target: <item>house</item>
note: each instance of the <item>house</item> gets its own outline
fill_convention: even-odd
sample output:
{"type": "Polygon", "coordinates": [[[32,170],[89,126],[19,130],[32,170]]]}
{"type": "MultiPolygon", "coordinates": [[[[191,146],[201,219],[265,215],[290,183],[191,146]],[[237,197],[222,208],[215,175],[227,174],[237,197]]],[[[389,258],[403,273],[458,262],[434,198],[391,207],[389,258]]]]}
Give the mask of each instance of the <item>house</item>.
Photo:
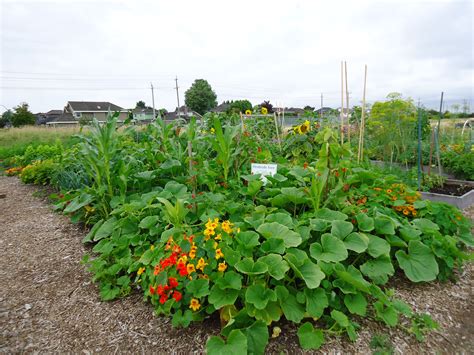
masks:
{"type": "Polygon", "coordinates": [[[132,112],[133,120],[134,122],[145,123],[149,123],[155,119],[159,114],[159,112],[156,108],[155,113],[155,117],[152,108],[144,108],[138,107],[130,111],[132,112]]]}
{"type": "Polygon", "coordinates": [[[210,111],[212,112],[219,113],[223,113],[227,112],[230,108],[231,107],[231,103],[228,101],[224,101],[219,105],[215,107],[215,108],[210,111]]]}
{"type": "Polygon", "coordinates": [[[193,117],[201,117],[201,115],[194,111],[183,105],[179,108],[177,108],[172,112],[168,112],[165,117],[165,120],[170,121],[180,118],[187,120],[191,119],[193,117]]]}
{"type": "Polygon", "coordinates": [[[36,118],[36,124],[39,125],[47,124],[47,123],[52,121],[59,117],[63,112],[62,110],[51,110],[45,113],[39,113],[35,114],[36,118]]]}
{"type": "Polygon", "coordinates": [[[109,112],[114,113],[119,111],[118,122],[124,122],[128,117],[128,111],[117,105],[107,102],[76,101],[68,101],[61,114],[51,121],[46,123],[49,125],[72,124],[77,124],[81,122],[86,122],[95,118],[100,122],[106,122],[109,112]]]}
{"type": "Polygon", "coordinates": [[[320,108],[314,111],[318,116],[323,116],[332,112],[333,110],[332,108],[328,107],[323,107],[321,108],[320,108]]]}

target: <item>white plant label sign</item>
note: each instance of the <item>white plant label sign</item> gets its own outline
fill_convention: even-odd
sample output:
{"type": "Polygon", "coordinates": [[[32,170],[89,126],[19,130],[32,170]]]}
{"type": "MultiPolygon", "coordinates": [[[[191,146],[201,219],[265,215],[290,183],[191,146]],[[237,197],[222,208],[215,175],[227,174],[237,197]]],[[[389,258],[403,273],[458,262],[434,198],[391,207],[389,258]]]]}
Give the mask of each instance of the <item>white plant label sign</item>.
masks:
{"type": "Polygon", "coordinates": [[[252,163],[251,166],[251,173],[252,175],[256,174],[260,174],[261,175],[261,179],[265,186],[268,180],[264,177],[267,176],[272,176],[276,174],[277,172],[277,164],[262,164],[252,163]]]}

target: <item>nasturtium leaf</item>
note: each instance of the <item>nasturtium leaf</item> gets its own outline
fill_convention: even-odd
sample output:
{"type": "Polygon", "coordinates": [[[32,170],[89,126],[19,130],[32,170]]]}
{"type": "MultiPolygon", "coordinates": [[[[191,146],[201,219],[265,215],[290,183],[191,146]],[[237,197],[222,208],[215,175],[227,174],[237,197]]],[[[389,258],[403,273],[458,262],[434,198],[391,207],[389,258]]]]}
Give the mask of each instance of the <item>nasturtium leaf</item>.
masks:
{"type": "Polygon", "coordinates": [[[285,247],[289,248],[290,247],[296,247],[301,244],[302,240],[301,236],[297,233],[291,230],[286,226],[277,222],[273,222],[269,223],[264,223],[258,227],[257,232],[259,233],[267,239],[274,238],[281,239],[284,241],[285,247]]]}
{"type": "Polygon", "coordinates": [[[305,322],[304,324],[300,326],[297,333],[299,340],[300,345],[303,349],[307,350],[312,349],[319,349],[324,342],[324,337],[323,333],[321,329],[314,329],[313,325],[309,322],[305,322]]]}
{"type": "Polygon", "coordinates": [[[356,216],[356,217],[358,228],[360,231],[369,232],[373,230],[374,228],[374,219],[366,215],[366,214],[361,213],[356,216]]]}
{"type": "Polygon", "coordinates": [[[331,319],[332,317],[340,327],[344,328],[348,327],[350,323],[348,317],[343,313],[337,310],[332,310],[330,314],[331,315],[331,319]]]}
{"type": "Polygon", "coordinates": [[[315,212],[314,217],[320,219],[329,220],[327,221],[341,220],[345,220],[349,217],[347,215],[338,211],[334,211],[326,208],[322,208],[315,212]]]}
{"type": "Polygon", "coordinates": [[[353,228],[353,227],[352,223],[344,221],[338,220],[332,222],[331,234],[336,237],[342,240],[343,239],[352,232],[353,228]]]}
{"type": "Polygon", "coordinates": [[[375,259],[370,260],[361,265],[360,269],[363,274],[367,276],[371,279],[377,284],[385,284],[388,280],[388,276],[392,276],[394,273],[394,268],[391,261],[391,257],[383,255],[375,259]]]}
{"type": "Polygon", "coordinates": [[[175,312],[172,318],[172,323],[173,327],[188,327],[192,320],[193,320],[193,316],[192,311],[188,309],[183,314],[182,310],[179,310],[175,312]]]}
{"type": "Polygon", "coordinates": [[[276,301],[277,299],[275,292],[273,290],[269,289],[264,286],[260,284],[255,284],[257,285],[252,285],[248,287],[245,294],[245,298],[246,302],[254,305],[256,309],[262,310],[266,307],[269,301],[276,301]]]}
{"type": "Polygon", "coordinates": [[[418,210],[421,209],[425,208],[428,204],[429,203],[425,200],[418,200],[413,203],[414,208],[418,210]]]}
{"type": "Polygon", "coordinates": [[[362,253],[363,252],[367,249],[369,241],[368,237],[364,234],[354,232],[350,234],[344,239],[344,244],[345,246],[348,250],[352,250],[358,253],[362,253]]]}
{"type": "Polygon", "coordinates": [[[310,253],[311,257],[318,261],[331,262],[336,262],[344,260],[348,257],[348,253],[343,241],[342,241],[336,237],[329,234],[324,234],[321,238],[321,244],[317,243],[310,244],[310,253]]]}
{"type": "Polygon", "coordinates": [[[310,219],[310,227],[311,229],[319,232],[323,232],[327,231],[330,225],[330,222],[326,220],[322,219],[310,219]]]}
{"type": "Polygon", "coordinates": [[[387,235],[385,239],[390,245],[395,247],[406,248],[407,246],[406,242],[404,240],[399,237],[395,235],[387,235]]]}
{"type": "Polygon", "coordinates": [[[406,202],[405,200],[396,200],[393,202],[393,206],[397,207],[398,206],[403,206],[407,203],[406,202]]]}
{"type": "Polygon", "coordinates": [[[417,219],[413,220],[413,224],[424,233],[432,233],[438,231],[439,231],[439,226],[435,223],[427,219],[423,218],[419,219],[417,219]]]}
{"type": "Polygon", "coordinates": [[[154,250],[148,249],[142,255],[139,260],[140,263],[144,265],[149,265],[154,258],[155,257],[155,253],[154,250]]]}
{"type": "Polygon", "coordinates": [[[268,302],[267,306],[263,310],[259,310],[251,304],[246,305],[245,309],[249,316],[253,317],[258,320],[262,320],[264,322],[268,325],[279,320],[282,314],[282,311],[277,301],[273,302],[268,302]]]}
{"type": "Polygon", "coordinates": [[[153,226],[158,223],[159,219],[159,216],[147,216],[140,221],[139,226],[140,228],[145,229],[149,229],[153,226]]]}
{"type": "Polygon", "coordinates": [[[397,251],[395,255],[401,268],[402,268],[408,278],[409,279],[414,282],[431,281],[435,279],[439,272],[439,268],[434,255],[430,248],[420,241],[412,241],[409,242],[408,249],[408,254],[402,250],[397,251]]]}
{"type": "Polygon", "coordinates": [[[253,231],[243,231],[245,232],[241,232],[235,237],[238,243],[246,247],[247,248],[251,248],[259,245],[260,244],[259,239],[259,234],[253,231]]]}
{"type": "Polygon", "coordinates": [[[378,234],[391,235],[395,234],[395,225],[394,223],[389,217],[385,216],[379,216],[375,218],[375,229],[378,234]]]}
{"type": "Polygon", "coordinates": [[[361,316],[365,316],[366,314],[367,305],[367,301],[363,294],[361,293],[358,293],[354,294],[346,294],[344,297],[344,303],[350,312],[361,316]]]}
{"type": "Polygon", "coordinates": [[[382,255],[389,255],[390,251],[390,244],[385,240],[379,237],[372,235],[373,234],[368,234],[369,241],[368,248],[367,252],[373,257],[376,258],[382,255]]]}
{"type": "Polygon", "coordinates": [[[321,281],[325,278],[325,274],[321,270],[320,266],[313,263],[307,256],[305,252],[297,249],[291,249],[284,257],[288,262],[290,266],[298,277],[304,280],[308,288],[313,289],[319,287],[321,281]]]}
{"type": "Polygon", "coordinates": [[[306,310],[309,315],[314,318],[319,318],[323,315],[324,310],[328,305],[328,299],[324,289],[320,288],[315,289],[311,290],[312,289],[304,288],[304,293],[306,297],[306,310]]]}
{"type": "Polygon", "coordinates": [[[211,289],[210,294],[208,298],[209,303],[210,303],[217,309],[227,305],[233,305],[238,297],[240,291],[233,289],[228,289],[222,290],[216,283],[211,289]]]}
{"type": "Polygon", "coordinates": [[[93,239],[94,241],[98,241],[102,239],[110,236],[116,227],[117,225],[117,220],[115,217],[111,217],[102,224],[96,232],[93,239]]]}
{"type": "Polygon", "coordinates": [[[104,285],[100,287],[100,295],[102,300],[105,301],[109,301],[115,299],[120,293],[120,288],[116,287],[112,287],[112,285],[110,284],[104,284],[104,285]]]}
{"type": "Polygon", "coordinates": [[[275,288],[278,299],[280,305],[287,320],[298,323],[304,318],[305,311],[304,306],[297,302],[296,297],[292,294],[290,294],[286,287],[280,285],[275,288]]]}
{"type": "Polygon", "coordinates": [[[286,248],[283,240],[281,239],[271,238],[263,242],[261,246],[261,250],[265,253],[273,253],[282,254],[284,253],[286,248]]]}
{"type": "Polygon", "coordinates": [[[236,264],[235,265],[235,269],[242,273],[249,275],[255,275],[262,274],[268,271],[268,266],[264,263],[260,261],[258,261],[254,262],[252,258],[244,258],[236,264]]]}
{"type": "Polygon", "coordinates": [[[217,279],[215,283],[222,289],[231,289],[240,290],[242,287],[242,275],[239,274],[234,271],[226,271],[223,276],[217,279]]]}
{"type": "Polygon", "coordinates": [[[274,222],[276,222],[286,226],[287,227],[291,229],[295,226],[294,225],[292,218],[289,214],[285,213],[277,212],[279,213],[274,213],[269,215],[265,218],[265,222],[269,223],[274,222]]]}
{"type": "Polygon", "coordinates": [[[221,338],[217,336],[213,336],[209,338],[206,344],[206,350],[208,355],[219,355],[223,354],[236,355],[246,355],[248,348],[247,338],[241,330],[236,329],[231,331],[227,339],[227,343],[221,338]]]}
{"type": "Polygon", "coordinates": [[[286,273],[289,269],[289,265],[280,255],[276,254],[269,254],[258,259],[258,260],[266,264],[268,268],[268,274],[274,278],[274,279],[279,280],[283,279],[286,273]]]}
{"type": "Polygon", "coordinates": [[[269,337],[267,324],[260,320],[256,320],[252,325],[248,327],[245,331],[247,338],[247,343],[248,347],[247,348],[248,354],[257,355],[263,355],[265,351],[266,345],[267,347],[269,337]]]}
{"type": "Polygon", "coordinates": [[[186,287],[186,291],[190,293],[193,297],[200,298],[209,295],[210,292],[209,287],[209,281],[205,279],[196,279],[189,282],[186,287]]]}
{"type": "Polygon", "coordinates": [[[374,307],[376,311],[376,315],[388,325],[392,327],[396,326],[398,322],[398,313],[396,309],[391,305],[385,305],[382,301],[378,301],[374,303],[374,307]]]}

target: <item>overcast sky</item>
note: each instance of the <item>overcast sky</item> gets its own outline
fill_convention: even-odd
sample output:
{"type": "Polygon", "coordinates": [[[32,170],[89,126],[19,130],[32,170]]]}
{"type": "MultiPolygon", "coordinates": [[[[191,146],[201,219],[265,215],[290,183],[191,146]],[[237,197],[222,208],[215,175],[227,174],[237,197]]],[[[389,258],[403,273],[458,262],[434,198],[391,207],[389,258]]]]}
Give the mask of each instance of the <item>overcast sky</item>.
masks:
{"type": "Polygon", "coordinates": [[[28,101],[34,113],[63,108],[67,101],[109,101],[125,108],[132,108],[139,99],[151,105],[150,81],[155,85],[155,106],[174,110],[177,104],[174,77],[178,77],[180,103],[184,103],[184,93],[196,78],[207,79],[218,96],[218,101],[248,98],[254,105],[266,100],[285,106],[320,106],[320,96],[323,92],[325,106],[340,107],[340,61],[347,60],[351,104],[359,104],[362,97],[364,64],[368,65],[367,101],[383,100],[388,93],[396,91],[432,107],[438,106],[440,92],[444,91],[448,106],[466,99],[474,111],[473,26],[474,1],[282,1],[278,0],[264,1],[179,1],[16,1],[0,0],[0,104],[9,108],[28,101]]]}

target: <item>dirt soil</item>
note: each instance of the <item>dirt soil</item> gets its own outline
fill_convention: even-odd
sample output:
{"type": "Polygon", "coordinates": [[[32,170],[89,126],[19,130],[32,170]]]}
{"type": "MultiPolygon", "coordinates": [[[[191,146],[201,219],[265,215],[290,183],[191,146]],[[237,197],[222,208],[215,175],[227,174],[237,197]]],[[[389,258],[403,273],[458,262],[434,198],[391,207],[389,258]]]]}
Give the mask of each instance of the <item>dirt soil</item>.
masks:
{"type": "Polygon", "coordinates": [[[448,195],[455,196],[462,196],[467,193],[473,189],[473,187],[468,185],[459,185],[449,184],[445,184],[441,187],[435,187],[430,189],[430,192],[448,195]]]}
{"type": "MultiPolygon", "coordinates": [[[[144,302],[138,292],[126,298],[112,302],[100,302],[97,286],[91,282],[91,276],[80,262],[87,250],[80,241],[86,233],[79,227],[70,223],[67,217],[54,213],[38,187],[23,185],[17,178],[0,176],[0,195],[5,194],[0,200],[0,275],[1,279],[0,296],[0,349],[1,353],[66,352],[90,354],[95,353],[149,353],[204,352],[206,340],[211,335],[218,335],[220,323],[215,319],[210,319],[186,329],[173,329],[169,319],[154,316],[152,307],[144,302]]],[[[474,353],[473,268],[471,263],[461,272],[459,283],[413,285],[401,277],[395,281],[398,296],[408,302],[417,310],[427,312],[440,324],[441,329],[428,335],[425,342],[421,343],[399,329],[390,329],[379,323],[365,319],[360,320],[361,327],[358,339],[354,344],[345,338],[331,337],[319,351],[327,353],[371,353],[369,344],[373,334],[388,334],[396,352],[411,353],[474,353]]],[[[295,325],[283,323],[281,336],[271,340],[266,352],[300,353],[295,325]]],[[[472,219],[474,215],[474,206],[467,212],[472,219]]]]}

